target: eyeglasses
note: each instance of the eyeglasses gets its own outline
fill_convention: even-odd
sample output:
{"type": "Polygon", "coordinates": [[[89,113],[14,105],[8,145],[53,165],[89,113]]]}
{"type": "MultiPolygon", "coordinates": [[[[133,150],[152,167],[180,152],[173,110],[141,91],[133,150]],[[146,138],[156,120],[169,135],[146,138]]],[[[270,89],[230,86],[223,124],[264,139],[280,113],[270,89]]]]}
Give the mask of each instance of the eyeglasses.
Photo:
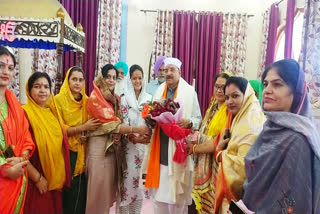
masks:
{"type": "Polygon", "coordinates": [[[220,91],[219,90],[223,91],[225,86],[226,85],[217,85],[217,83],[214,87],[216,91],[220,91]]]}

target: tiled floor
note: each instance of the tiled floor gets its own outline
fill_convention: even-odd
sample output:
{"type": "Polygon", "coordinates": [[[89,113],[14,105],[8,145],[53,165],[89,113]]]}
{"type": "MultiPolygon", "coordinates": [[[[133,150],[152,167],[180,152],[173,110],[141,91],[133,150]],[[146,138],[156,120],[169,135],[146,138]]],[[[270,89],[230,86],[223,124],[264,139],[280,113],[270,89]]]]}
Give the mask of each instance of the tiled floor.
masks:
{"type": "MultiPolygon", "coordinates": [[[[152,200],[144,200],[143,202],[141,214],[154,214],[152,204],[152,200]]],[[[113,206],[110,211],[110,214],[115,214],[115,206],[113,206]]]]}

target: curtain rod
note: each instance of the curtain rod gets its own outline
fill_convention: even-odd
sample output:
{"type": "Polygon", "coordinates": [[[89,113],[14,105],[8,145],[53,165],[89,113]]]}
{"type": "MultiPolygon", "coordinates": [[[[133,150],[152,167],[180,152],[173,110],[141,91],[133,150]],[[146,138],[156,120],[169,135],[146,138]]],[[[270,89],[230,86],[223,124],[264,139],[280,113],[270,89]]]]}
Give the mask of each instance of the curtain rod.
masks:
{"type": "Polygon", "coordinates": [[[281,2],[282,2],[285,0],[280,0],[274,4],[278,6],[281,2]]]}
{"type": "MultiPolygon", "coordinates": [[[[151,10],[145,9],[141,9],[140,12],[149,13],[147,12],[155,13],[159,11],[155,10],[151,10]]],[[[252,17],[255,15],[249,14],[248,17],[252,17]]],[[[282,0],[282,1],[283,1],[284,0],[282,0]]],[[[197,13],[198,13],[198,12],[197,11],[197,13]]]]}

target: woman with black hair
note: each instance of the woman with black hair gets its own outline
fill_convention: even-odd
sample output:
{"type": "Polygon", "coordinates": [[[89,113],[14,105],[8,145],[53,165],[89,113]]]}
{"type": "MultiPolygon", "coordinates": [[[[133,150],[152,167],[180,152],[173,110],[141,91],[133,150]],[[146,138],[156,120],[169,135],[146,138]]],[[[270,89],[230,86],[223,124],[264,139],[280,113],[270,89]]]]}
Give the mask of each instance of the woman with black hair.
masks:
{"type": "MultiPolygon", "coordinates": [[[[254,141],[262,129],[265,118],[260,106],[259,102],[256,97],[254,91],[246,79],[239,77],[229,77],[225,84],[224,90],[225,98],[225,103],[227,107],[227,119],[225,127],[213,140],[209,151],[214,153],[215,165],[217,166],[213,166],[213,183],[212,187],[214,194],[211,202],[214,208],[212,213],[219,214],[227,213],[229,208],[229,202],[232,200],[237,200],[241,198],[243,191],[243,187],[242,186],[245,179],[244,158],[249,150],[254,141]]],[[[197,146],[193,146],[192,151],[198,151],[197,146]]]]}
{"type": "Polygon", "coordinates": [[[0,151],[0,202],[0,213],[23,213],[24,202],[27,190],[27,179],[26,166],[29,158],[32,154],[35,146],[29,131],[29,125],[24,112],[19,102],[12,91],[9,90],[8,87],[13,77],[16,64],[15,56],[6,48],[0,45],[0,151]]]}
{"type": "Polygon", "coordinates": [[[285,59],[276,62],[266,69],[262,76],[262,81],[264,85],[263,98],[263,107],[268,119],[265,124],[261,133],[249,151],[245,159],[245,166],[247,178],[244,187],[244,194],[242,198],[245,205],[251,210],[259,214],[282,213],[299,213],[318,214],[320,211],[320,145],[319,134],[312,116],[304,75],[299,65],[295,60],[285,59]]]}
{"type": "Polygon", "coordinates": [[[123,191],[123,176],[127,170],[123,144],[121,140],[121,134],[138,134],[146,138],[151,134],[149,130],[146,126],[131,126],[123,124],[123,117],[120,105],[120,97],[114,93],[117,76],[117,69],[112,65],[107,63],[94,81],[94,89],[88,100],[88,119],[94,118],[99,120],[102,125],[95,130],[88,133],[87,162],[86,168],[88,177],[86,214],[108,213],[114,202],[120,198],[123,191]]]}
{"type": "MultiPolygon", "coordinates": [[[[148,191],[138,188],[140,177],[140,171],[142,162],[146,148],[145,144],[150,142],[150,138],[137,135],[129,135],[129,141],[125,143],[125,152],[128,169],[124,181],[124,189],[118,212],[116,213],[123,214],[140,214],[143,199],[148,197],[148,191]]],[[[125,125],[136,126],[145,125],[145,121],[141,115],[141,108],[144,103],[148,103],[152,100],[152,96],[145,91],[145,86],[143,70],[140,66],[135,64],[130,67],[129,72],[129,78],[127,78],[127,89],[121,99],[122,111],[125,125]]]]}
{"type": "Polygon", "coordinates": [[[204,119],[202,121],[197,138],[196,147],[192,144],[188,144],[187,146],[190,152],[193,152],[194,156],[194,171],[192,195],[194,202],[195,200],[196,206],[198,211],[204,214],[208,213],[209,214],[213,212],[213,203],[209,201],[211,201],[214,196],[214,192],[212,188],[213,184],[213,177],[216,172],[214,168],[216,164],[213,158],[213,152],[209,150],[212,148],[212,142],[214,138],[220,133],[225,126],[227,118],[227,108],[225,103],[224,88],[227,80],[230,76],[230,74],[224,72],[217,75],[214,80],[213,95],[209,107],[206,112],[204,119]]]}
{"type": "Polygon", "coordinates": [[[86,198],[86,187],[87,185],[85,175],[85,159],[86,137],[87,131],[94,130],[101,125],[97,118],[88,120],[87,113],[87,105],[88,97],[85,93],[85,82],[83,70],[80,67],[74,66],[67,71],[65,79],[59,93],[54,97],[57,107],[57,109],[62,118],[64,126],[67,132],[70,149],[70,158],[72,178],[70,188],[66,188],[63,193],[63,205],[65,214],[85,214],[86,198]]]}
{"type": "Polygon", "coordinates": [[[62,197],[62,191],[64,187],[70,186],[71,175],[70,170],[69,147],[66,132],[63,128],[63,122],[56,108],[51,89],[52,87],[50,78],[47,73],[39,72],[34,72],[29,78],[26,86],[27,100],[27,104],[23,106],[30,124],[30,130],[37,148],[30,159],[27,169],[29,177],[28,188],[24,209],[24,213],[29,214],[35,213],[40,214],[54,213],[63,214],[62,197]]]}

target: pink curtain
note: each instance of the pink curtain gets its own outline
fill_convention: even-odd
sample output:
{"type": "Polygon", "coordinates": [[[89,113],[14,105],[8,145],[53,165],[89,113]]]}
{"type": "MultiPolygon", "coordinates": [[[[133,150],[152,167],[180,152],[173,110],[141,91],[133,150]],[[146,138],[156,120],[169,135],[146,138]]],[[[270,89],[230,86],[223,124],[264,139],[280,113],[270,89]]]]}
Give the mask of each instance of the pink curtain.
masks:
{"type": "Polygon", "coordinates": [[[268,10],[264,12],[263,17],[262,38],[262,44],[261,51],[260,62],[258,76],[257,74],[258,79],[260,79],[263,72],[264,72],[265,68],[266,55],[267,47],[267,43],[269,30],[270,16],[270,9],[268,9],[268,10]]]}
{"type": "Polygon", "coordinates": [[[96,75],[98,71],[99,72],[104,65],[109,63],[114,64],[118,62],[120,58],[120,47],[121,39],[120,41],[121,27],[121,19],[122,5],[122,1],[118,0],[99,0],[98,31],[97,37],[95,38],[97,41],[97,45],[95,48],[95,52],[97,53],[97,57],[96,75]]]}
{"type": "Polygon", "coordinates": [[[304,15],[303,33],[302,46],[299,61],[305,73],[306,77],[306,81],[309,88],[309,95],[314,108],[320,108],[320,59],[320,29],[320,0],[306,0],[304,15]]]}
{"type": "MultiPolygon", "coordinates": [[[[69,14],[75,26],[79,23],[83,26],[83,30],[85,34],[85,53],[83,57],[83,69],[85,73],[86,87],[87,93],[91,92],[93,85],[93,80],[95,75],[96,63],[96,52],[97,34],[98,16],[98,12],[99,0],[86,0],[88,1],[80,0],[60,0],[61,3],[65,8],[69,14]]],[[[78,65],[77,64],[76,54],[72,52],[65,52],[63,65],[65,74],[68,69],[72,66],[78,65]]]]}
{"type": "Polygon", "coordinates": [[[151,58],[151,72],[149,72],[149,76],[150,80],[155,78],[154,73],[154,64],[159,57],[164,56],[170,57],[172,56],[173,42],[173,11],[167,11],[169,10],[161,11],[163,10],[158,10],[154,39],[153,44],[153,48],[151,58]]]}
{"type": "Polygon", "coordinates": [[[286,18],[285,37],[285,47],[284,58],[292,58],[292,43],[293,27],[295,15],[295,0],[287,0],[287,13],[286,18]]]}
{"type": "Polygon", "coordinates": [[[198,98],[202,114],[203,116],[206,110],[209,106],[213,91],[214,82],[214,78],[220,71],[220,62],[221,42],[222,26],[223,18],[222,14],[212,13],[203,13],[198,14],[197,44],[196,55],[196,90],[198,94],[198,98]]]}
{"type": "Polygon", "coordinates": [[[229,72],[237,76],[244,76],[246,57],[247,40],[248,18],[248,14],[241,14],[227,13],[223,15],[223,22],[221,40],[221,50],[220,63],[221,69],[220,67],[221,72],[229,72]]]}
{"type": "Polygon", "coordinates": [[[275,52],[276,45],[277,39],[277,29],[279,25],[279,9],[277,5],[275,4],[274,4],[271,6],[270,17],[269,32],[268,37],[266,55],[265,66],[267,66],[272,63],[274,62],[275,52]]]}
{"type": "Polygon", "coordinates": [[[173,56],[181,60],[182,64],[181,68],[181,72],[182,78],[190,84],[192,84],[193,78],[194,54],[195,50],[196,23],[196,12],[174,11],[174,27],[173,52],[173,56]]]}

